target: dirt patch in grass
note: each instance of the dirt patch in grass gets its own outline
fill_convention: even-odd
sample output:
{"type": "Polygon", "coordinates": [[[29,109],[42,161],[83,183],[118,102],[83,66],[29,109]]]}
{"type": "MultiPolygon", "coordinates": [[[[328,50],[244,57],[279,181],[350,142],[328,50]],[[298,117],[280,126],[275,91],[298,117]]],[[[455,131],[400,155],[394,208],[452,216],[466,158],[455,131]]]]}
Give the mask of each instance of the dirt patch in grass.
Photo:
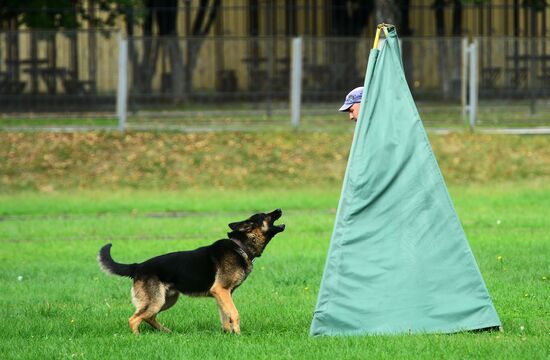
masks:
{"type": "MultiPolygon", "coordinates": [[[[129,133],[125,134],[88,132],[90,133],[0,133],[0,191],[27,190],[49,191],[84,188],[156,188],[176,189],[199,188],[247,188],[285,186],[339,186],[342,180],[352,139],[352,133],[306,133],[298,132],[242,133],[208,133],[186,134],[162,133],[129,133]]],[[[480,183],[550,178],[550,136],[514,136],[462,134],[430,135],[434,151],[447,182],[455,184],[480,183]]]]}

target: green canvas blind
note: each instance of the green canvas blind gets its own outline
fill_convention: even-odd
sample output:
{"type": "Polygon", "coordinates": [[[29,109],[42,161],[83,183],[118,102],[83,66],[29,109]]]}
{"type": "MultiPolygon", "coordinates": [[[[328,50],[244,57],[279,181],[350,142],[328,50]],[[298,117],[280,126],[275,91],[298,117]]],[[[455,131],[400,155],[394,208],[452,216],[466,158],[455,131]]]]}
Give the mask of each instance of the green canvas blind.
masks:
{"type": "Polygon", "coordinates": [[[361,106],[349,157],[331,241],[310,332],[312,336],[327,335],[423,333],[445,333],[501,326],[500,322],[453,205],[406,81],[402,64],[398,38],[394,28],[390,26],[382,50],[373,49],[369,57],[361,106]]]}

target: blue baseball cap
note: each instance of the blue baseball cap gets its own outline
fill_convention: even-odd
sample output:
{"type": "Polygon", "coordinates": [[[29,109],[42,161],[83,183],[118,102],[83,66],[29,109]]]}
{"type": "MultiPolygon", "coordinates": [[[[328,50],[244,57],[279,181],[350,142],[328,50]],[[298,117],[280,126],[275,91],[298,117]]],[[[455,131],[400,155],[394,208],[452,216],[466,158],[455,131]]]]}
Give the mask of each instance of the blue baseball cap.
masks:
{"type": "Polygon", "coordinates": [[[340,107],[338,111],[342,112],[346,112],[352,105],[356,103],[360,103],[362,98],[363,92],[364,87],[357,87],[348,93],[345,99],[344,104],[340,107]]]}

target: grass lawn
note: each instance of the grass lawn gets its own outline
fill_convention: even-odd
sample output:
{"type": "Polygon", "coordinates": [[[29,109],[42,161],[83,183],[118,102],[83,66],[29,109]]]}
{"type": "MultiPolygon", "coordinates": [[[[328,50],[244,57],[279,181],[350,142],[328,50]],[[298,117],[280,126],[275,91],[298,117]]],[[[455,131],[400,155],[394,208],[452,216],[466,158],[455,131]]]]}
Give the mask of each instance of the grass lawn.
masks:
{"type": "Polygon", "coordinates": [[[525,181],[506,184],[453,185],[450,190],[471,245],[504,327],[504,332],[419,335],[310,338],[308,333],[327,252],[340,190],[339,186],[297,187],[280,190],[227,190],[203,188],[191,191],[139,190],[99,191],[89,190],[39,193],[31,190],[0,193],[0,353],[2,358],[113,358],[189,358],[268,359],[272,358],[339,359],[345,358],[432,359],[449,358],[548,359],[550,355],[549,299],[550,255],[550,186],[547,182],[525,181]],[[214,299],[181,297],[176,306],[159,316],[159,321],[172,330],[172,334],[156,333],[143,323],[139,339],[130,332],[127,321],[133,310],[130,300],[130,280],[106,275],[97,267],[96,254],[101,245],[113,242],[112,256],[120,262],[137,262],[165,252],[195,248],[225,236],[227,223],[245,218],[256,210],[271,210],[282,207],[287,229],[270,244],[249,278],[235,293],[235,302],[241,314],[242,336],[222,334],[214,299]]]}
{"type": "MultiPolygon", "coordinates": [[[[291,129],[289,104],[285,102],[275,102],[270,105],[266,103],[234,104],[216,104],[214,111],[209,105],[175,107],[168,111],[165,103],[159,108],[144,108],[136,113],[129,111],[126,125],[129,130],[155,130],[185,132],[231,130],[236,131],[287,131],[291,129]]],[[[538,101],[532,114],[530,100],[503,101],[481,100],[476,117],[476,127],[481,128],[550,126],[550,107],[548,101],[538,101]]],[[[95,113],[88,113],[51,116],[47,117],[38,113],[13,117],[6,115],[0,117],[0,130],[26,129],[43,130],[49,128],[63,129],[94,128],[98,130],[117,130],[118,123],[114,106],[111,113],[107,112],[100,116],[95,113]]],[[[338,113],[336,109],[342,105],[338,101],[333,103],[304,103],[301,111],[300,131],[328,131],[332,132],[351,131],[352,125],[347,120],[347,114],[338,113]]],[[[459,101],[441,102],[419,101],[416,105],[425,126],[429,128],[443,128],[459,131],[465,131],[469,129],[468,121],[462,117],[462,108],[459,101]]]]}

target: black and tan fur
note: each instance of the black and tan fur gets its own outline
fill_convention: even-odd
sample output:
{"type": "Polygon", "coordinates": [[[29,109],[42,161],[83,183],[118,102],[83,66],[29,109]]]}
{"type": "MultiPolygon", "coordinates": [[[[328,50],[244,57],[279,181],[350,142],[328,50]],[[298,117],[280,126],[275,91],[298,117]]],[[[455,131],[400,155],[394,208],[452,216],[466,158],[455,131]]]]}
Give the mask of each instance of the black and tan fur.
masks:
{"type": "Polygon", "coordinates": [[[240,334],[240,320],[238,311],[232,299],[232,292],[245,280],[252,270],[254,258],[261,256],[269,241],[278,233],[284,231],[285,225],[275,225],[274,222],[281,217],[282,211],[278,209],[268,214],[258,213],[246,220],[228,224],[231,230],[228,234],[228,239],[219,240],[210,245],[190,251],[173,252],[152,258],[142,263],[124,264],[115,262],[110,255],[111,244],[107,244],[100,250],[98,258],[100,265],[107,273],[133,278],[132,301],[136,308],[135,312],[129,319],[129,327],[138,336],[140,322],[145,321],[157,330],[170,331],[156,320],[157,314],[173,306],[176,302],[180,293],[191,296],[213,296],[217,302],[223,330],[240,334]]]}

